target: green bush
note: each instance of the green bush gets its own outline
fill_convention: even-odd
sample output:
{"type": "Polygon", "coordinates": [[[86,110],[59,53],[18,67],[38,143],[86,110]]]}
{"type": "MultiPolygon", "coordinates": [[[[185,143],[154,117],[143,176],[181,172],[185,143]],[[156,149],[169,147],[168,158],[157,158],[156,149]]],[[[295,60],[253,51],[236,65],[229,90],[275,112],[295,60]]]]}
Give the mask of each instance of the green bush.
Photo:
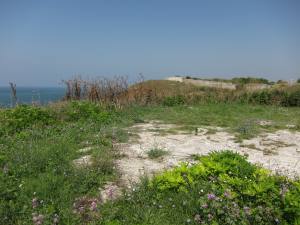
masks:
{"type": "Polygon", "coordinates": [[[299,224],[300,218],[300,185],[299,181],[292,181],[285,177],[270,174],[268,170],[262,168],[251,164],[242,156],[236,153],[229,151],[211,153],[207,156],[198,157],[198,162],[194,164],[184,163],[173,169],[156,176],[151,181],[147,180],[133,192],[127,193],[124,198],[113,204],[117,208],[114,212],[107,210],[112,208],[110,204],[108,208],[103,207],[103,224],[109,224],[108,221],[113,221],[118,224],[171,224],[175,225],[184,224],[299,224]]]}
{"type": "Polygon", "coordinates": [[[162,102],[163,105],[166,106],[174,106],[181,105],[185,104],[185,100],[183,96],[177,95],[179,96],[173,96],[165,97],[162,102]]]}
{"type": "Polygon", "coordinates": [[[298,90],[297,90],[289,94],[288,99],[288,106],[300,106],[300,89],[298,90]]]}
{"type": "Polygon", "coordinates": [[[62,120],[69,121],[87,120],[87,119],[103,123],[109,123],[112,121],[114,114],[114,110],[106,110],[105,108],[98,104],[87,101],[72,101],[62,107],[58,113],[62,120]]]}
{"type": "Polygon", "coordinates": [[[54,122],[55,121],[55,117],[53,113],[45,108],[25,105],[20,105],[12,109],[4,109],[0,111],[0,126],[1,128],[0,135],[7,134],[12,134],[18,132],[22,131],[21,130],[35,126],[41,126],[48,125],[54,122]]]}
{"type": "Polygon", "coordinates": [[[291,106],[300,106],[300,87],[296,86],[294,86],[294,87],[290,89],[286,88],[280,88],[282,89],[277,88],[273,89],[266,89],[261,91],[257,91],[252,93],[244,93],[243,95],[239,96],[239,101],[243,102],[247,101],[250,103],[266,105],[270,105],[291,106]]]}

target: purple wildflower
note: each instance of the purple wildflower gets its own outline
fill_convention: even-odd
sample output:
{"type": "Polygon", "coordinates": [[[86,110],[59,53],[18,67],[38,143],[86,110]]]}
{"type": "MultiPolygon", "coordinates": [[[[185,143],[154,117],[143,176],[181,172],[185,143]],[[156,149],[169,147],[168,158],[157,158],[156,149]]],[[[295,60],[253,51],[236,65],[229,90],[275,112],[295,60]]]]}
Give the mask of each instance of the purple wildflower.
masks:
{"type": "Polygon", "coordinates": [[[109,198],[112,199],[114,195],[114,191],[113,187],[110,187],[107,192],[109,198]]]}
{"type": "Polygon", "coordinates": [[[212,193],[207,195],[209,201],[210,200],[214,200],[216,198],[215,194],[212,193]]]}

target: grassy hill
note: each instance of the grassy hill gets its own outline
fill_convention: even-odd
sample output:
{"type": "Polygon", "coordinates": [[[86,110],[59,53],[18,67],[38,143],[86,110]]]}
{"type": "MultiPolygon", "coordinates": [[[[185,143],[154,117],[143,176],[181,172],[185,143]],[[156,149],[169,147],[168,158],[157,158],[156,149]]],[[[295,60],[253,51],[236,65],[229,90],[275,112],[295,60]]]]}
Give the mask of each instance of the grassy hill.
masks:
{"type": "MultiPolygon", "coordinates": [[[[294,132],[300,130],[299,86],[278,86],[266,91],[251,93],[200,87],[169,81],[147,81],[133,86],[118,94],[106,93],[107,101],[89,101],[88,95],[82,96],[76,100],[65,101],[43,107],[37,106],[20,106],[10,109],[0,109],[0,224],[103,224],[107,225],[128,224],[292,224],[300,224],[300,187],[299,180],[293,180],[283,176],[271,174],[266,170],[247,162],[245,158],[232,152],[214,153],[206,157],[195,157],[195,165],[189,167],[185,164],[157,176],[152,179],[143,178],[143,182],[125,191],[118,200],[103,204],[98,192],[109,182],[118,182],[120,175],[115,163],[124,156],[117,147],[117,143],[128,141],[130,134],[127,130],[131,125],[149,120],[156,120],[183,125],[192,130],[202,125],[226,127],[240,139],[254,137],[261,132],[288,129],[294,132]],[[87,166],[77,166],[74,162],[88,153],[92,163],[87,166]],[[251,120],[271,120],[272,124],[266,127],[261,127],[255,123],[248,125],[251,120]],[[292,128],[286,128],[286,124],[294,124],[292,128]]],[[[94,89],[96,95],[101,93],[94,89]]]]}

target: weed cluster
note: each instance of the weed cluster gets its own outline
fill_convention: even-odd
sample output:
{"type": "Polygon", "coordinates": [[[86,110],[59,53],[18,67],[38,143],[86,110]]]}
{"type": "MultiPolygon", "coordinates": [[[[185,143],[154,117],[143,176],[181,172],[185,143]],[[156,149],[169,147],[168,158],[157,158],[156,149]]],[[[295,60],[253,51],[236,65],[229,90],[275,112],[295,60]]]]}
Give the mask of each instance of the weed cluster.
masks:
{"type": "Polygon", "coordinates": [[[284,177],[277,175],[272,175],[266,170],[251,164],[243,157],[230,151],[225,151],[220,153],[215,152],[207,156],[199,157],[197,163],[192,165],[184,163],[180,166],[155,177],[153,180],[145,180],[141,186],[132,192],[127,193],[124,198],[112,204],[117,210],[108,213],[108,208],[102,208],[103,216],[102,220],[103,224],[222,224],[298,224],[300,220],[300,181],[292,181],[284,177]]]}
{"type": "Polygon", "coordinates": [[[48,125],[54,122],[55,118],[52,112],[43,108],[25,105],[20,105],[16,107],[11,109],[0,110],[0,136],[6,134],[10,134],[21,131],[22,130],[31,127],[37,126],[48,125]]]}
{"type": "Polygon", "coordinates": [[[147,153],[148,157],[151,159],[155,159],[160,158],[169,153],[168,152],[168,151],[165,150],[160,148],[154,148],[150,149],[147,153]]]}

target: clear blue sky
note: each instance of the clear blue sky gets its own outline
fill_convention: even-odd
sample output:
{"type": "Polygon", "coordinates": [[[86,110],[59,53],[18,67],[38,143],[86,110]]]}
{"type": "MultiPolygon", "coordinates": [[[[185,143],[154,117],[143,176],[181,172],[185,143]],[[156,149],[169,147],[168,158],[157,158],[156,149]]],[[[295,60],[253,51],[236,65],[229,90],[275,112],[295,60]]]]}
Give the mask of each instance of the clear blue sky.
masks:
{"type": "Polygon", "coordinates": [[[207,77],[228,77],[245,75],[262,76],[273,80],[282,79],[300,78],[300,0],[144,0],[83,0],[79,1],[75,0],[0,0],[0,86],[6,86],[9,81],[15,82],[20,86],[57,86],[60,80],[68,78],[75,74],[92,77],[97,76],[127,75],[133,80],[141,71],[147,79],[154,79],[176,74],[187,75],[201,75],[207,77]]]}

